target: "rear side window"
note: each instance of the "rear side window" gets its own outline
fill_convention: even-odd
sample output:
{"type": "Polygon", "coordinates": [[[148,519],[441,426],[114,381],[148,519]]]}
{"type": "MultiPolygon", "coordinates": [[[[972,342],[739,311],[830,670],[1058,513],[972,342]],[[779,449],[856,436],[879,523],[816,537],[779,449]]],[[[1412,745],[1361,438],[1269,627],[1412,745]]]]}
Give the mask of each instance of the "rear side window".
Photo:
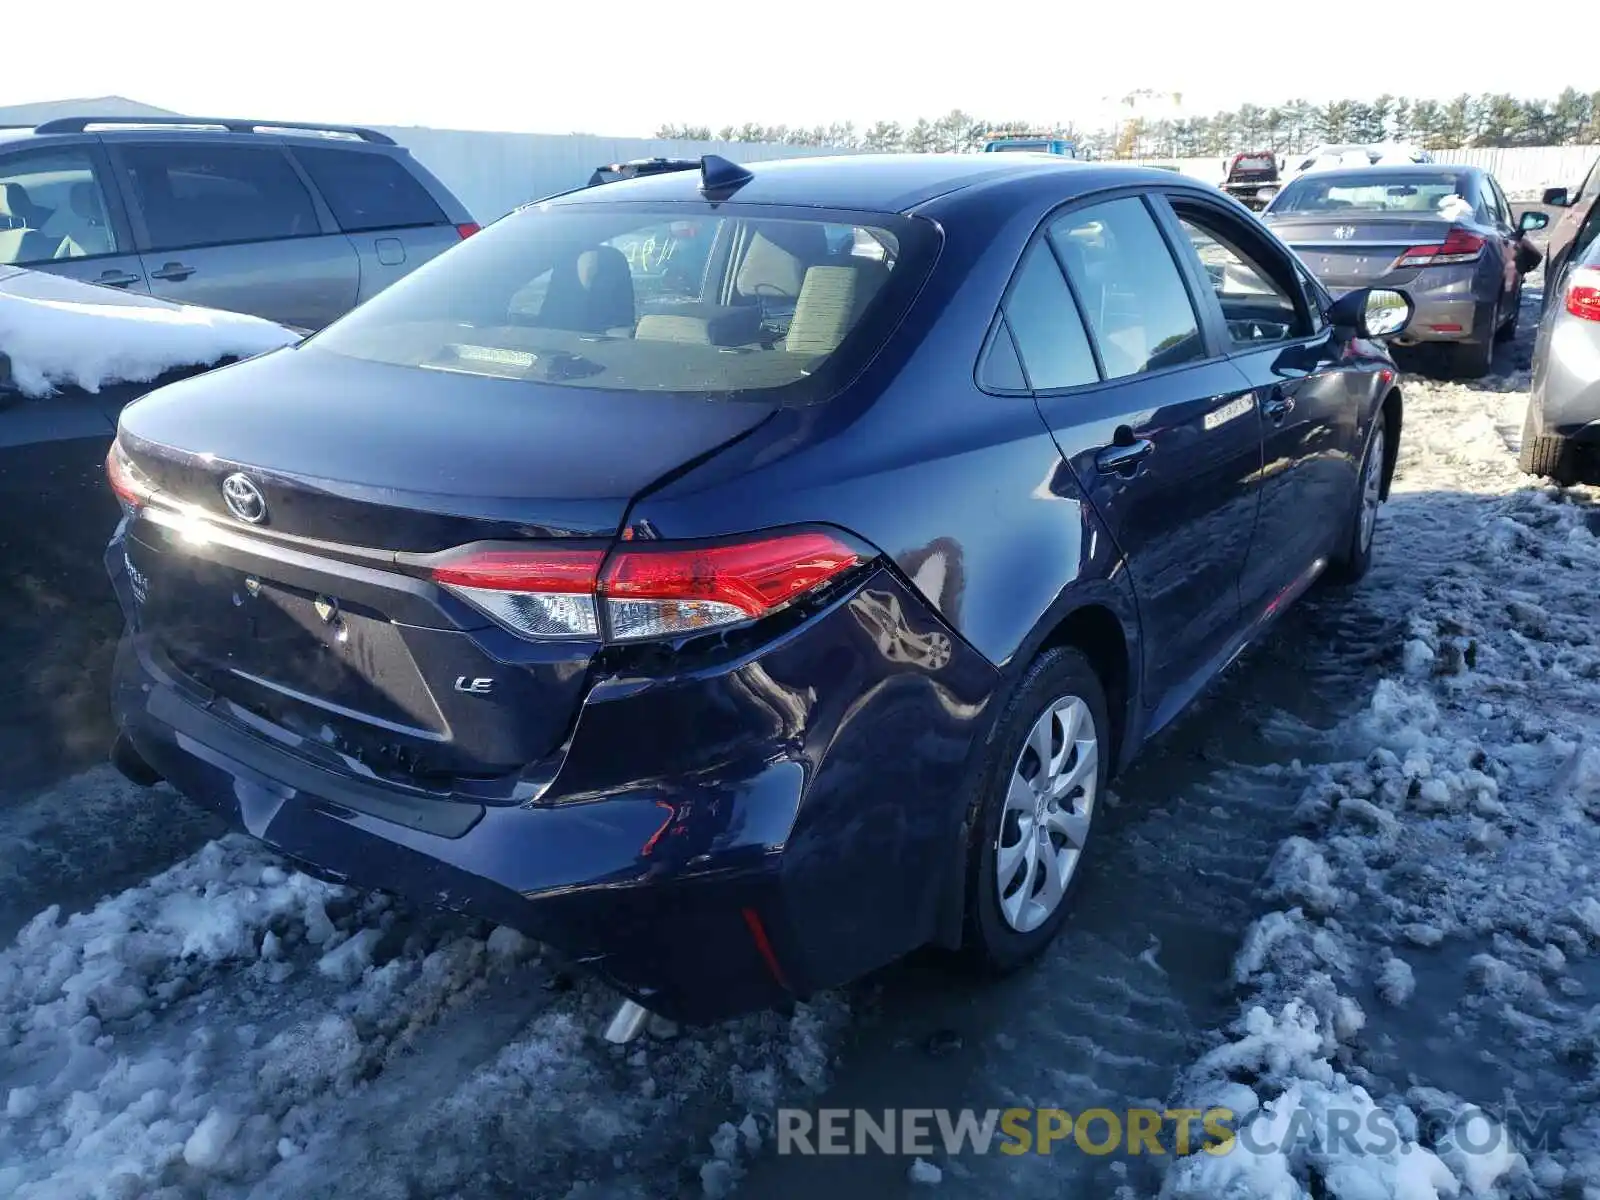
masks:
{"type": "Polygon", "coordinates": [[[1166,368],[1207,357],[1196,313],[1176,262],[1145,204],[1135,197],[1079,208],[1051,222],[1050,238],[1071,277],[1099,350],[1107,378],[1117,378],[1166,368]]]}
{"type": "Polygon", "coordinates": [[[312,236],[321,233],[311,196],[283,152],[275,147],[240,147],[203,143],[122,146],[120,153],[134,201],[143,215],[153,251],[312,236]]]}
{"type": "Polygon", "coordinates": [[[327,202],[338,224],[346,233],[447,223],[447,216],[423,186],[401,163],[389,155],[349,150],[296,147],[293,152],[327,202]]]}
{"type": "Polygon", "coordinates": [[[1045,241],[1037,240],[1026,252],[1005,304],[1006,316],[1031,387],[1040,391],[1070,387],[1098,381],[1099,375],[1081,318],[1054,256],[1045,241]]]}

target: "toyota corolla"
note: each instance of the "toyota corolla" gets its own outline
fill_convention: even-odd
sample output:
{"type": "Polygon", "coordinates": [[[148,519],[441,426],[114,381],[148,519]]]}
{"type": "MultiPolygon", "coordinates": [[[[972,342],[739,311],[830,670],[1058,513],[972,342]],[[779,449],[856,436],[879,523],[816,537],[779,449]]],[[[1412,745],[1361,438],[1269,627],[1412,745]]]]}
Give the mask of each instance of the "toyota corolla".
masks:
{"type": "Polygon", "coordinates": [[[1108,778],[1321,575],[1352,581],[1366,571],[1401,429],[1400,390],[1381,338],[1402,332],[1411,310],[1402,293],[1356,290],[1334,302],[1254,216],[1213,189],[1168,172],[985,155],[798,160],[743,168],[723,160],[549,199],[508,216],[300,345],[159,390],[125,410],[107,468],[125,513],[106,560],[128,620],[115,681],[119,766],[145,783],[164,778],[310,869],[515,926],[602,974],[635,1003],[676,1019],[709,1020],[834,986],[930,942],[1002,971],[1042,951],[1066,918],[1108,778]]]}

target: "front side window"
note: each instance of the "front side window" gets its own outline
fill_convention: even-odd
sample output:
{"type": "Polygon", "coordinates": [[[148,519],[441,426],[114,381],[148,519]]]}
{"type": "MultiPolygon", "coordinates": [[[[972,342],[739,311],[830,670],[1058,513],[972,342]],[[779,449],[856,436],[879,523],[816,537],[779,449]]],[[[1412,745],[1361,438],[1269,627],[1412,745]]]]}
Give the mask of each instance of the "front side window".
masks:
{"type": "Polygon", "coordinates": [[[121,148],[129,186],[146,224],[152,251],[312,236],[321,232],[310,195],[284,154],[275,147],[239,147],[202,143],[164,143],[121,148]]]}
{"type": "Polygon", "coordinates": [[[865,361],[909,305],[937,250],[938,231],[928,222],[888,215],[851,221],[823,213],[808,218],[772,217],[758,206],[675,206],[654,212],[595,203],[529,208],[505,218],[397,283],[314,338],[310,345],[354,358],[510,380],[627,391],[691,393],[729,397],[745,394],[803,404],[823,398],[865,361]]]}
{"type": "Polygon", "coordinates": [[[104,193],[87,150],[68,148],[19,154],[0,158],[0,265],[39,263],[117,253],[119,249],[107,212],[104,193]]]}
{"type": "Polygon", "coordinates": [[[398,161],[387,154],[349,149],[297,147],[292,151],[326,201],[342,231],[361,232],[447,223],[445,214],[421,183],[398,161]]]}
{"type": "Polygon", "coordinates": [[[1190,214],[1179,214],[1179,223],[1194,250],[1217,298],[1234,345],[1240,347],[1303,336],[1310,333],[1292,294],[1275,279],[1275,273],[1243,247],[1242,239],[1229,234],[1216,220],[1190,214]]]}
{"type": "Polygon", "coordinates": [[[1196,314],[1176,262],[1148,209],[1139,198],[1126,198],[1077,209],[1051,223],[1050,239],[1070,276],[1099,349],[1107,378],[1118,378],[1166,368],[1207,357],[1196,314]]]}

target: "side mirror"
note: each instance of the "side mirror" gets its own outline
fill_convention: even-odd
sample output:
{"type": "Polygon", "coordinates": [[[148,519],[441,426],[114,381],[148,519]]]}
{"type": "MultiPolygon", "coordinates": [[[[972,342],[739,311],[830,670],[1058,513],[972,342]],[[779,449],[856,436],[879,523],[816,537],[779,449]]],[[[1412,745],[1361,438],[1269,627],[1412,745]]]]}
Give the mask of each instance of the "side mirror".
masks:
{"type": "Polygon", "coordinates": [[[1414,304],[1404,291],[1385,289],[1356,289],[1337,299],[1329,312],[1330,323],[1336,328],[1354,331],[1358,336],[1375,339],[1393,337],[1403,332],[1412,319],[1414,304]]]}
{"type": "Polygon", "coordinates": [[[1554,187],[1545,189],[1542,195],[1542,203],[1547,206],[1558,207],[1568,207],[1570,203],[1568,190],[1564,187],[1554,187]]]}
{"type": "Polygon", "coordinates": [[[1519,232],[1525,234],[1546,228],[1550,222],[1548,214],[1532,211],[1525,211],[1520,216],[1518,223],[1519,232]]]}

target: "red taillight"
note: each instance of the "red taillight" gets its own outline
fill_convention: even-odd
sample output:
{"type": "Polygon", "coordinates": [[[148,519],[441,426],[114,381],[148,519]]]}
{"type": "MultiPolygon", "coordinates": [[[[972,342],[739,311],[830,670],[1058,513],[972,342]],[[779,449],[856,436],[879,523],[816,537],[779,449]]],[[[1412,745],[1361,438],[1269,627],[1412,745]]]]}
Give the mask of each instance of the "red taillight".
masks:
{"type": "Polygon", "coordinates": [[[600,638],[600,611],[603,603],[608,637],[615,642],[672,636],[746,622],[772,613],[863,560],[860,554],[826,533],[804,531],[707,546],[623,540],[608,559],[604,550],[547,548],[467,550],[432,568],[432,578],[520,635],[535,638],[600,638]]]}
{"type": "Polygon", "coordinates": [[[1600,321],[1600,267],[1579,267],[1572,271],[1567,284],[1564,301],[1567,312],[1587,320],[1600,321]]]}
{"type": "Polygon", "coordinates": [[[114,440],[104,463],[109,485],[127,512],[133,512],[147,502],[155,491],[128,458],[119,443],[114,440]]]}
{"type": "Polygon", "coordinates": [[[456,229],[460,238],[464,240],[479,232],[481,227],[476,222],[468,222],[456,225],[456,229]]]}
{"type": "Polygon", "coordinates": [[[1473,261],[1478,258],[1487,241],[1481,236],[1459,227],[1452,227],[1441,244],[1417,246],[1406,250],[1396,261],[1395,268],[1458,264],[1473,261]]]}
{"type": "Polygon", "coordinates": [[[831,536],[818,532],[801,532],[709,547],[659,546],[633,542],[609,559],[599,588],[606,601],[608,626],[615,641],[666,636],[745,621],[768,615],[859,562],[861,556],[831,536]]]}

